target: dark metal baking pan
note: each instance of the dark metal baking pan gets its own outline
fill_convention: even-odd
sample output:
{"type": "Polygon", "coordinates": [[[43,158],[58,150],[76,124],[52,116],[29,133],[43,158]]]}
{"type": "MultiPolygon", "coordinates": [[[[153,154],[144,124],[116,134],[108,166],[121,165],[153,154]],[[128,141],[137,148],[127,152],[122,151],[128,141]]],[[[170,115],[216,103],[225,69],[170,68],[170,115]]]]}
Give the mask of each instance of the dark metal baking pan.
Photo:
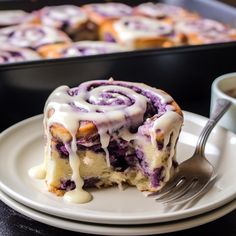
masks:
{"type": "MultiPolygon", "coordinates": [[[[47,97],[53,89],[60,85],[65,84],[71,86],[75,86],[84,81],[95,79],[107,79],[112,76],[114,79],[145,82],[150,85],[164,89],[171,94],[183,109],[202,114],[208,115],[210,99],[210,89],[212,81],[218,76],[225,73],[236,71],[236,63],[232,59],[236,54],[236,42],[194,46],[179,47],[164,49],[155,49],[84,57],[26,62],[14,64],[0,65],[0,105],[1,109],[0,124],[0,129],[3,129],[14,123],[23,119],[42,112],[47,97]]],[[[198,12],[205,17],[212,18],[232,25],[236,27],[236,9],[214,0],[165,0],[164,2],[182,6],[198,12]]],[[[58,5],[58,1],[37,1],[16,0],[12,1],[0,1],[0,8],[5,9],[17,9],[34,10],[46,5],[58,5]]],[[[90,2],[103,2],[101,1],[70,1],[60,1],[60,4],[70,3],[79,5],[90,2]]],[[[134,1],[123,1],[132,5],[134,1]]],[[[145,1],[135,1],[135,5],[136,4],[145,1]]]]}

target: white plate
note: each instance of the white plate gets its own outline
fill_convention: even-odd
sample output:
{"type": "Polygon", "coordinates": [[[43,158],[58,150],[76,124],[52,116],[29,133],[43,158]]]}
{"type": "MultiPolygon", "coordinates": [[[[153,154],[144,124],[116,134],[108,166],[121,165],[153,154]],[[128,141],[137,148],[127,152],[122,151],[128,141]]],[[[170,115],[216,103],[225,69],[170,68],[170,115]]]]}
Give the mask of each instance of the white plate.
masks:
{"type": "MultiPolygon", "coordinates": [[[[123,191],[118,190],[118,187],[91,191],[94,197],[93,201],[86,204],[73,204],[64,202],[63,198],[57,197],[52,194],[47,192],[44,181],[34,180],[29,177],[27,171],[31,167],[43,161],[43,137],[42,116],[36,116],[15,125],[2,133],[0,137],[0,189],[17,201],[29,207],[55,216],[82,221],[109,224],[140,224],[164,222],[191,217],[217,208],[236,198],[236,186],[235,184],[236,174],[235,170],[236,164],[235,152],[236,148],[236,135],[226,131],[219,127],[214,130],[206,148],[206,154],[210,161],[216,166],[222,161],[218,172],[222,176],[211,190],[192,206],[183,208],[174,207],[170,208],[161,204],[157,204],[154,199],[146,198],[134,188],[130,187],[123,191]]],[[[185,112],[185,124],[179,140],[177,159],[181,161],[190,156],[193,152],[197,137],[206,121],[205,118],[191,113],[185,112]]]]}
{"type": "Polygon", "coordinates": [[[6,204],[12,208],[20,213],[40,222],[56,227],[68,230],[90,234],[111,235],[146,235],[167,233],[187,229],[192,228],[215,220],[235,210],[236,206],[236,200],[233,201],[217,209],[196,217],[192,217],[192,218],[169,223],[164,223],[144,225],[125,225],[121,225],[117,226],[113,225],[105,225],[85,223],[77,221],[67,220],[60,218],[48,215],[34,210],[23,205],[12,199],[4,193],[0,191],[0,199],[6,204]]]}

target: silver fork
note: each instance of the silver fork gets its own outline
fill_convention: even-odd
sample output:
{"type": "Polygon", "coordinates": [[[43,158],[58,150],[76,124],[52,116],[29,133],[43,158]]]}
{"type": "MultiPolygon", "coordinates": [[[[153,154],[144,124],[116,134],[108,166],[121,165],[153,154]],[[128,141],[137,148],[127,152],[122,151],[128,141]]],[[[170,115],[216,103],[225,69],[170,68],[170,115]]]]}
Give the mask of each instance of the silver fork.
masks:
{"type": "Polygon", "coordinates": [[[218,99],[215,106],[214,110],[208,121],[202,131],[198,139],[194,154],[187,160],[181,163],[178,168],[178,172],[174,174],[170,180],[163,188],[160,192],[148,195],[150,196],[155,196],[157,201],[164,203],[172,204],[181,204],[194,199],[200,195],[206,190],[208,185],[212,184],[216,179],[216,174],[214,168],[211,164],[206,158],[204,153],[207,140],[212,130],[230,106],[231,102],[225,99],[218,99]]]}

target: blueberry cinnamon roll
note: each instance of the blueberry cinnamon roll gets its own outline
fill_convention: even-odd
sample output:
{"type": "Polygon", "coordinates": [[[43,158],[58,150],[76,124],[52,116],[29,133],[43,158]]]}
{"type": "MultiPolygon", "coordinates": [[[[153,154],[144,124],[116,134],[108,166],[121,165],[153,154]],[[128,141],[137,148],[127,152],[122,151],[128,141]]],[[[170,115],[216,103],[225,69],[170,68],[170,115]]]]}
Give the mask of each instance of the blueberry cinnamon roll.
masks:
{"type": "Polygon", "coordinates": [[[8,27],[0,29],[0,43],[4,44],[6,43],[10,45],[18,47],[34,49],[35,50],[41,46],[43,45],[50,44],[65,42],[69,42],[71,41],[68,36],[64,33],[56,29],[45,26],[38,25],[34,24],[25,24],[23,25],[8,27]]]}
{"type": "Polygon", "coordinates": [[[117,3],[113,2],[115,3],[104,3],[92,4],[88,4],[83,6],[84,11],[86,12],[90,20],[99,26],[104,22],[108,20],[118,19],[125,16],[129,16],[132,15],[133,10],[132,7],[122,3],[117,3]]]}
{"type": "Polygon", "coordinates": [[[39,54],[32,50],[28,49],[19,48],[10,46],[0,46],[0,64],[12,63],[19,62],[36,60],[40,60],[41,58],[39,54]]]}
{"type": "Polygon", "coordinates": [[[98,41],[80,41],[80,42],[69,44],[63,44],[47,45],[42,47],[37,51],[45,58],[56,58],[73,57],[77,57],[93,55],[97,55],[111,53],[120,52],[125,51],[125,48],[120,46],[120,45],[113,43],[98,41]]]}
{"type": "Polygon", "coordinates": [[[188,44],[192,45],[205,44],[216,43],[233,41],[236,40],[236,30],[231,28],[230,27],[219,22],[214,20],[208,19],[204,18],[206,19],[201,19],[189,21],[181,21],[176,24],[176,30],[186,35],[188,43],[188,44]]]}
{"type": "Polygon", "coordinates": [[[195,13],[190,12],[181,7],[162,3],[158,3],[148,2],[147,3],[143,3],[139,5],[134,8],[134,15],[139,15],[157,19],[162,20],[166,20],[168,19],[173,21],[177,21],[185,19],[186,20],[199,18],[199,16],[195,13]]]}
{"type": "Polygon", "coordinates": [[[129,47],[135,49],[140,49],[162,47],[168,47],[175,46],[183,44],[185,39],[183,34],[175,31],[174,25],[169,22],[165,22],[154,19],[144,17],[140,16],[131,16],[129,17],[124,17],[118,20],[111,21],[103,23],[100,29],[100,38],[105,41],[111,41],[119,43],[124,46],[129,47]]]}
{"type": "Polygon", "coordinates": [[[77,202],[87,202],[89,194],[85,195],[86,187],[95,187],[100,188],[104,186],[119,185],[126,183],[132,186],[136,186],[140,191],[148,191],[155,192],[161,189],[170,178],[176,169],[176,145],[183,121],[183,116],[181,110],[172,97],[163,91],[150,87],[144,84],[118,81],[109,80],[93,81],[86,82],[74,88],[63,86],[56,89],[49,97],[46,103],[44,113],[44,123],[46,142],[44,164],[40,167],[41,173],[40,177],[46,179],[49,190],[59,195],[63,195],[66,200],[77,202]],[[86,196],[86,200],[81,200],[82,196],[86,196]]]}
{"type": "Polygon", "coordinates": [[[77,6],[71,5],[63,5],[59,6],[55,6],[45,7],[38,11],[39,12],[34,13],[38,23],[40,23],[43,25],[51,27],[56,28],[63,31],[69,35],[69,36],[75,40],[94,39],[96,38],[96,31],[95,26],[93,26],[91,22],[89,22],[88,18],[85,12],[81,10],[81,8],[77,6]]]}
{"type": "Polygon", "coordinates": [[[0,13],[0,28],[5,27],[21,24],[25,22],[28,19],[29,15],[30,14],[22,10],[1,10],[0,13]]]}

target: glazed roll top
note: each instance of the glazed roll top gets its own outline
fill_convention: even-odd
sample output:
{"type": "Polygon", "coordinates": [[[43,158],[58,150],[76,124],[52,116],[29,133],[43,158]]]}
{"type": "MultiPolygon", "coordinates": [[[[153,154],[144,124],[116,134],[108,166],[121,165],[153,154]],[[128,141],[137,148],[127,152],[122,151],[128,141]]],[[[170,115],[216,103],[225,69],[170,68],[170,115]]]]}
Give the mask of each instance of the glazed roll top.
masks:
{"type": "Polygon", "coordinates": [[[174,29],[173,29],[172,25],[168,23],[162,22],[153,19],[149,19],[144,17],[135,16],[137,17],[127,17],[123,18],[116,22],[114,27],[119,30],[122,31],[129,31],[131,35],[135,35],[132,37],[139,36],[155,36],[168,35],[172,33],[174,29]]]}
{"type": "Polygon", "coordinates": [[[176,33],[174,28],[172,24],[168,22],[159,21],[155,19],[148,18],[140,16],[133,16],[129,17],[124,17],[114,22],[113,26],[115,31],[117,32],[119,39],[119,41],[125,45],[132,47],[135,41],[136,40],[159,39],[163,38],[167,40],[170,40],[177,43],[180,43],[181,39],[179,37],[176,33]]]}
{"type": "Polygon", "coordinates": [[[39,16],[42,24],[47,26],[54,27],[60,29],[67,29],[76,30],[78,26],[87,22],[88,19],[85,13],[79,7],[72,5],[63,5],[59,6],[45,7],[39,11],[39,16]]]}
{"type": "Polygon", "coordinates": [[[35,49],[43,45],[62,42],[69,42],[71,41],[68,36],[67,36],[62,32],[50,27],[32,24],[26,24],[24,25],[23,25],[8,27],[1,29],[0,30],[0,43],[7,43],[7,44],[19,47],[35,49]]]}
{"type": "Polygon", "coordinates": [[[87,13],[89,17],[94,23],[101,24],[103,21],[111,19],[116,19],[121,17],[126,16],[132,15],[133,11],[132,7],[129,6],[125,4],[119,3],[105,3],[101,4],[88,4],[84,6],[83,7],[83,8],[87,13]]]}
{"type": "MultiPolygon", "coordinates": [[[[183,118],[181,110],[171,97],[163,91],[148,86],[140,83],[136,83],[117,81],[110,80],[92,81],[86,82],[75,88],[70,88],[67,86],[62,86],[56,89],[49,97],[46,103],[44,114],[44,124],[47,138],[46,155],[50,161],[51,149],[55,146],[59,153],[62,159],[69,158],[69,162],[72,170],[72,176],[68,181],[72,182],[77,188],[82,189],[84,181],[80,177],[86,178],[91,177],[103,180],[102,185],[125,182],[135,185],[141,190],[157,191],[167,182],[171,175],[175,161],[175,152],[176,144],[182,124],[183,118]],[[97,165],[91,169],[85,171],[82,167],[86,168],[84,163],[89,166],[98,161],[103,155],[107,164],[97,165]],[[77,155],[86,155],[79,161],[77,155]],[[88,154],[78,154],[81,152],[88,154]],[[57,144],[52,144],[56,141],[57,144]]],[[[53,182],[49,176],[47,182],[49,185],[53,182]]],[[[60,178],[59,182],[65,178],[65,176],[60,178]]],[[[52,173],[49,167],[48,174],[52,173]]],[[[60,184],[56,189],[61,189],[60,184]]]]}
{"type": "Polygon", "coordinates": [[[26,12],[21,10],[3,10],[1,11],[0,12],[0,27],[3,27],[15,25],[19,24],[24,23],[24,22],[27,18],[29,15],[30,14],[26,12]]]}
{"type": "Polygon", "coordinates": [[[113,43],[98,41],[83,41],[71,44],[62,44],[45,46],[40,48],[39,52],[43,57],[48,58],[55,58],[68,57],[85,56],[103,54],[117,52],[125,51],[125,48],[120,46],[120,45],[113,43]]]}
{"type": "Polygon", "coordinates": [[[0,47],[0,64],[6,63],[19,62],[25,61],[38,60],[42,58],[35,52],[29,49],[25,49],[9,46],[0,47]]]}
{"type": "Polygon", "coordinates": [[[135,14],[138,14],[153,18],[161,19],[170,18],[175,21],[176,20],[180,20],[181,18],[185,18],[196,17],[196,15],[189,12],[178,6],[171,5],[167,4],[159,3],[147,2],[149,3],[144,3],[137,6],[134,10],[135,14]]]}
{"type": "Polygon", "coordinates": [[[204,43],[221,42],[228,41],[232,40],[233,34],[235,38],[235,31],[234,31],[227,26],[217,21],[216,21],[209,19],[197,19],[199,20],[185,21],[180,21],[176,26],[177,31],[181,32],[187,35],[195,35],[204,43]]]}
{"type": "Polygon", "coordinates": [[[91,11],[93,11],[103,16],[108,17],[120,17],[130,15],[132,14],[132,9],[130,6],[120,3],[107,3],[105,4],[90,4],[83,6],[86,8],[91,9],[91,11]]]}

